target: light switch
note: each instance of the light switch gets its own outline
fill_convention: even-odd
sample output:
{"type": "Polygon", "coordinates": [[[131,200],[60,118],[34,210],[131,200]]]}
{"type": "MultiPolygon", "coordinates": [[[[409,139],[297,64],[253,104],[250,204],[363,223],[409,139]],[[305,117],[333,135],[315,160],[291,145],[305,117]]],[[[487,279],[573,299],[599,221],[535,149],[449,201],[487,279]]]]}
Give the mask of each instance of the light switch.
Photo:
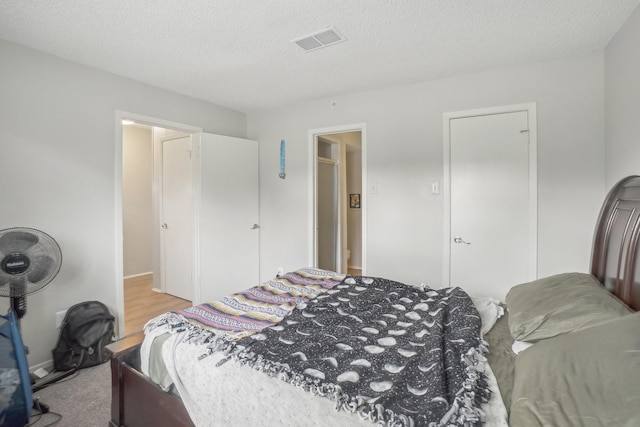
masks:
{"type": "Polygon", "coordinates": [[[440,188],[439,181],[434,181],[432,182],[431,183],[431,195],[439,195],[440,193],[440,188]]]}

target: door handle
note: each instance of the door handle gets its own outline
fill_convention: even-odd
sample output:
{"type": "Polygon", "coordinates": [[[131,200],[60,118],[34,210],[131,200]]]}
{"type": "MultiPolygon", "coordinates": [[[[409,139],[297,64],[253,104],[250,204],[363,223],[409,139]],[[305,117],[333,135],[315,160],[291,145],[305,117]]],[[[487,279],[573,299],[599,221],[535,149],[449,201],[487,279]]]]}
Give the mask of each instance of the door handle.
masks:
{"type": "Polygon", "coordinates": [[[252,227],[251,228],[252,230],[259,229],[260,227],[259,225],[254,223],[252,227]]]}
{"type": "Polygon", "coordinates": [[[455,243],[461,243],[469,245],[472,243],[464,241],[460,236],[457,236],[453,239],[455,243]]]}
{"type": "Polygon", "coordinates": [[[166,222],[164,223],[160,226],[164,229],[168,229],[168,226],[166,222]]]}

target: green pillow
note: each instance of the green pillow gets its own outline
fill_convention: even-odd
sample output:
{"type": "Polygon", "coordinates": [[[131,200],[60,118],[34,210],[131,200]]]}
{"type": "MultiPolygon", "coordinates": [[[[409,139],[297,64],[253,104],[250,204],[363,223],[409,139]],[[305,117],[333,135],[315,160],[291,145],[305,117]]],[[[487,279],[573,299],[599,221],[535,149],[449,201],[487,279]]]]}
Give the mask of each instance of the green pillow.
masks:
{"type": "Polygon", "coordinates": [[[509,425],[518,427],[541,426],[563,427],[574,426],[589,427],[594,426],[640,426],[640,313],[635,313],[588,329],[539,342],[520,353],[516,359],[514,384],[511,403],[509,425]]]}
{"type": "Polygon", "coordinates": [[[509,313],[509,328],[514,340],[533,342],[576,331],[608,321],[630,313],[629,309],[602,287],[592,275],[581,273],[563,273],[512,287],[505,298],[509,313]]]}

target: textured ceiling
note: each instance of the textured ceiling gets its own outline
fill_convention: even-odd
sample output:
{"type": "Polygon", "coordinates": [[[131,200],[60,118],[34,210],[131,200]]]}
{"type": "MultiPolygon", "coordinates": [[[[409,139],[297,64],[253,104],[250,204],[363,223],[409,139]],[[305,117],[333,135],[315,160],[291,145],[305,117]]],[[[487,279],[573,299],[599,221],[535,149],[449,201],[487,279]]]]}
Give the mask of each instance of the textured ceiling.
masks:
{"type": "Polygon", "coordinates": [[[133,79],[245,112],[290,104],[301,101],[429,80],[476,71],[602,50],[637,6],[640,0],[237,0],[1,0],[0,5],[0,38],[133,79]],[[347,40],[343,43],[307,53],[291,41],[333,25],[347,40]]]}

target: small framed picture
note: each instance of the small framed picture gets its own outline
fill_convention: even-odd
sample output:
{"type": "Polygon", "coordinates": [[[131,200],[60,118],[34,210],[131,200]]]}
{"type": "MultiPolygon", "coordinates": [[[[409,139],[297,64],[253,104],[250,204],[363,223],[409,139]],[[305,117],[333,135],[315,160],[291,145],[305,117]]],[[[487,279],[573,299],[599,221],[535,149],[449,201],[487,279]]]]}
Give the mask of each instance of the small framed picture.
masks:
{"type": "Polygon", "coordinates": [[[360,194],[350,194],[349,196],[350,204],[350,208],[357,209],[361,208],[360,207],[360,194]]]}

